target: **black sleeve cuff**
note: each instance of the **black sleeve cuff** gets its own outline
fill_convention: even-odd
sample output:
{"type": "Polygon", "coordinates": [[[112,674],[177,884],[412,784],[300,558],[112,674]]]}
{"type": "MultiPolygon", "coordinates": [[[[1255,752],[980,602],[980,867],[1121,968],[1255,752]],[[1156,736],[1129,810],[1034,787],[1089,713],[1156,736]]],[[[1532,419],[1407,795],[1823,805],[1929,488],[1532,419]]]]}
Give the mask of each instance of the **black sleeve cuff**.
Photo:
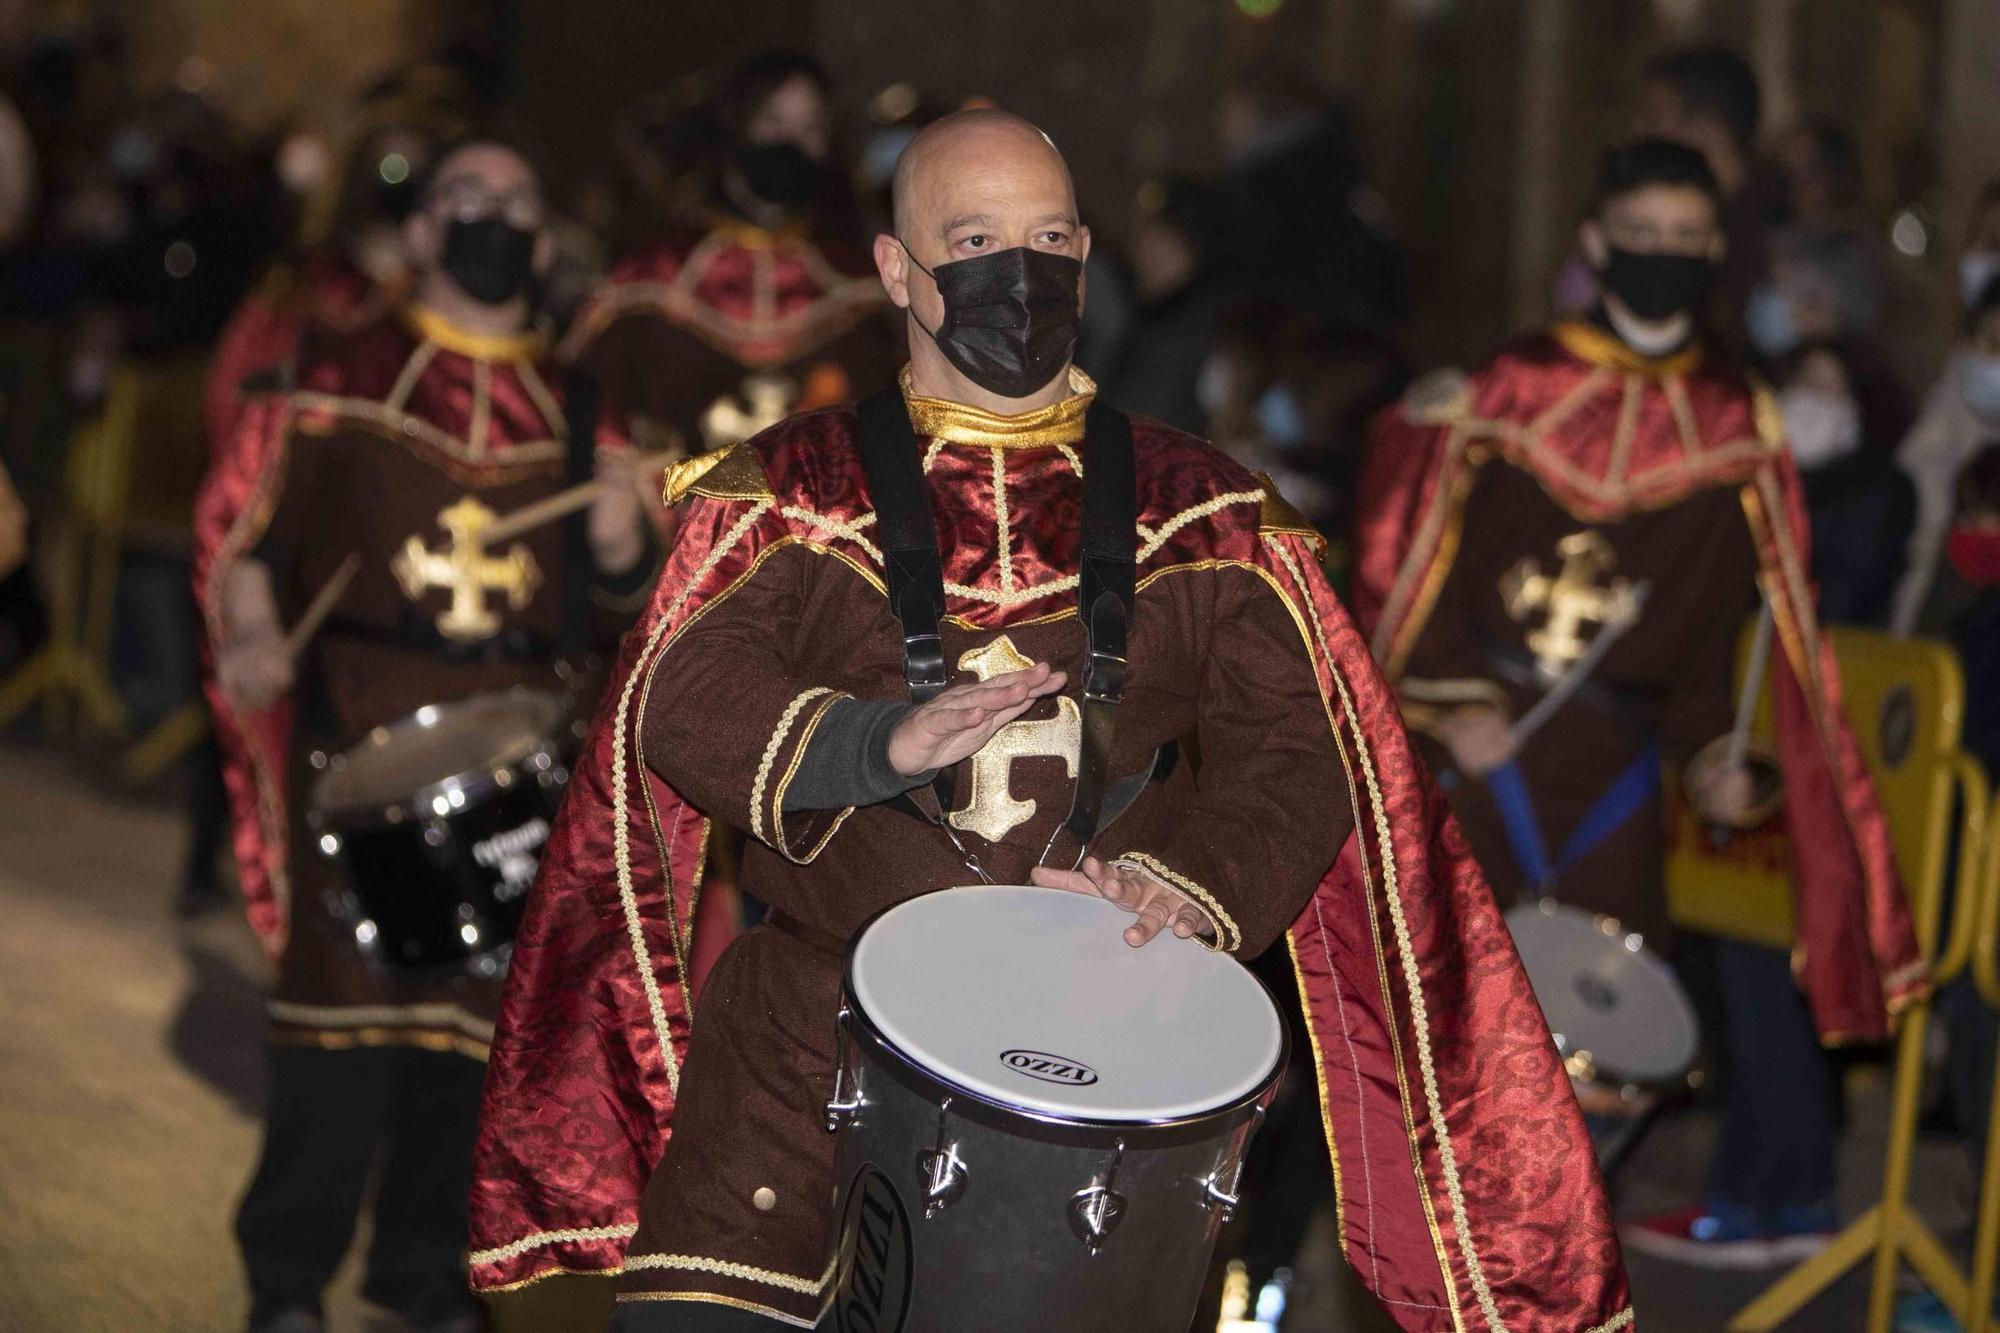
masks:
{"type": "Polygon", "coordinates": [[[908,701],[841,698],[826,708],[783,794],[784,812],[837,809],[880,803],[933,780],[934,771],[908,778],[896,772],[888,760],[890,733],[916,706],[908,701]]]}

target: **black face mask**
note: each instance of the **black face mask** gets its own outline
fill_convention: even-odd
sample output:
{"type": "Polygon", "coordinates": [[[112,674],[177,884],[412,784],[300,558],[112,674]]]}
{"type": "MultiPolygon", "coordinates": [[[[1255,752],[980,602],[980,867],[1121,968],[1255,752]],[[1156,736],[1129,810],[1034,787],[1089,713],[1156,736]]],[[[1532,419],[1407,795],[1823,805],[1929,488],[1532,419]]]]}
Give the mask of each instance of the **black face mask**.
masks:
{"type": "Polygon", "coordinates": [[[1714,266],[1706,256],[1634,252],[1611,247],[1606,265],[1598,274],[1600,281],[1632,314],[1649,321],[1660,321],[1697,309],[1711,281],[1714,266]]]}
{"type": "Polygon", "coordinates": [[[736,162],[747,186],[757,197],[773,205],[796,207],[812,200],[821,188],[822,165],[792,141],[769,144],[744,144],[737,149],[736,162]]]}
{"type": "Polygon", "coordinates": [[[925,330],[955,368],[981,387],[1004,398],[1023,398],[1046,386],[1069,361],[1078,336],[1081,263],[1073,257],[1019,247],[942,264],[929,271],[911,256],[911,262],[934,279],[945,307],[938,330],[925,330]]]}
{"type": "Polygon", "coordinates": [[[502,305],[522,294],[530,279],[537,234],[514,226],[497,216],[472,220],[453,220],[446,230],[442,257],[443,267],[461,289],[478,302],[490,305],[502,305]]]}

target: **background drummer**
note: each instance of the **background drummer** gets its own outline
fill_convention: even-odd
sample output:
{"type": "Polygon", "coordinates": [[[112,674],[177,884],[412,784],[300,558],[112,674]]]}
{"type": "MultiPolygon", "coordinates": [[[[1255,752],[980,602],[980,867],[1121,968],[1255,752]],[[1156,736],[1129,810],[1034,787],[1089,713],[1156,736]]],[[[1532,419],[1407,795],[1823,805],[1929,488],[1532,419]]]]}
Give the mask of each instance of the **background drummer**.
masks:
{"type": "Polygon", "coordinates": [[[426,1331],[476,1328],[461,1263],[472,1130],[499,984],[465,977],[415,982],[372,973],[325,901],[342,887],[343,868],[320,855],[305,821],[313,776],[326,757],[418,709],[513,685],[558,690],[557,658],[579,647],[564,601],[590,589],[606,604],[642,588],[653,563],[634,467],[621,454],[600,454],[594,466],[603,486],[585,521],[590,569],[575,570],[561,525],[546,526],[481,551],[472,544],[481,525],[563,488],[568,464],[562,398],[530,326],[532,281],[552,258],[541,185],[527,154],[505,137],[480,134],[439,155],[402,234],[416,280],[414,304],[341,342],[299,375],[297,391],[248,404],[237,441],[204,485],[203,511],[236,514],[218,559],[197,576],[216,664],[215,705],[225,724],[242,875],[254,923],[280,966],[270,1017],[270,1094],[263,1154],[236,1227],[253,1292],[252,1330],[310,1333],[320,1327],[320,1296],[348,1247],[374,1160],[381,1157],[364,1294],[426,1331]],[[303,652],[287,633],[351,556],[359,569],[303,652]]]}

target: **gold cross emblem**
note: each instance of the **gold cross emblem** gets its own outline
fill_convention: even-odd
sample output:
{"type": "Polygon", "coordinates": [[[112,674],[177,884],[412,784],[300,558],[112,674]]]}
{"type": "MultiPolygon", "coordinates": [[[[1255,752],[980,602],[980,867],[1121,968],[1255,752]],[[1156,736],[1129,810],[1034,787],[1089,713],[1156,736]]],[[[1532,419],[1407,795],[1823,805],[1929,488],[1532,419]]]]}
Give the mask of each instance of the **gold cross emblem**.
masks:
{"type": "Polygon", "coordinates": [[[752,373],[742,381],[739,394],[726,394],[714,400],[702,413],[700,425],[706,448],[711,451],[722,449],[746,439],[783,420],[789,413],[799,388],[790,378],[771,373],[752,373]]]}
{"type": "Polygon", "coordinates": [[[1616,567],[1616,552],[1598,532],[1589,529],[1563,538],[1555,548],[1563,564],[1555,576],[1544,574],[1536,557],[1524,557],[1500,579],[1499,590],[1509,617],[1523,623],[1538,612],[1544,614],[1542,624],[1525,635],[1525,645],[1536,656],[1538,668],[1545,678],[1554,679],[1588,647],[1585,625],[1597,626],[1624,613],[1633,594],[1629,579],[1603,577],[1616,567]]]}
{"type": "MultiPolygon", "coordinates": [[[[1038,721],[1017,720],[998,730],[972,758],[971,789],[966,806],[947,815],[952,826],[994,843],[1034,817],[1038,807],[1035,799],[1015,800],[1008,787],[1014,760],[1032,757],[1062,758],[1071,779],[1077,776],[1081,736],[1081,713],[1075,701],[1058,695],[1056,716],[1038,721]]],[[[985,647],[962,654],[957,666],[971,671],[982,681],[1034,665],[1004,634],[985,647]]]]}
{"type": "Polygon", "coordinates": [[[494,513],[469,495],[439,513],[437,522],[449,535],[449,543],[437,552],[426,548],[420,536],[410,535],[391,562],[391,569],[409,600],[416,601],[432,588],[449,589],[451,602],[435,622],[440,634],[457,641],[474,641],[490,637],[500,629],[500,618],[486,606],[487,591],[504,591],[509,606],[517,610],[525,608],[541,581],[541,574],[530,550],[517,542],[502,557],[485,553],[480,535],[495,519],[494,513]]]}

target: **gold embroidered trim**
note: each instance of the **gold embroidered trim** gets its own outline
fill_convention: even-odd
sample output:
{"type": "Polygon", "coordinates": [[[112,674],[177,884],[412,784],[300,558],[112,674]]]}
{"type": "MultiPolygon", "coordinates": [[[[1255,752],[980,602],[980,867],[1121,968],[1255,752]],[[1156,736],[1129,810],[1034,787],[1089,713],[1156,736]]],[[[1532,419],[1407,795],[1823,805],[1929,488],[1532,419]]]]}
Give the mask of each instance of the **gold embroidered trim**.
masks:
{"type": "Polygon", "coordinates": [[[406,327],[422,339],[450,351],[479,360],[526,360],[541,355],[548,342],[540,333],[529,331],[512,334],[481,334],[459,328],[438,312],[416,303],[405,304],[399,313],[406,327]]]}
{"type": "Polygon", "coordinates": [[[512,1242],[486,1250],[471,1252],[467,1261],[475,1267],[508,1261],[534,1249],[552,1245],[628,1239],[636,1233],[639,1224],[634,1222],[597,1227],[570,1229],[534,1233],[512,1242]]]}
{"type": "Polygon", "coordinates": [[[1080,457],[1074,448],[1067,444],[1060,444],[1056,446],[1058,452],[1070,466],[1073,473],[1081,480],[1083,474],[1083,467],[1080,457]]]}
{"type": "MultiPolygon", "coordinates": [[[[793,699],[782,714],[766,745],[753,781],[749,805],[751,835],[775,847],[779,846],[783,834],[770,831],[769,825],[781,817],[775,810],[767,817],[764,796],[776,758],[784,741],[806,704],[822,696],[836,694],[830,687],[816,686],[804,691],[793,699]]],[[[784,781],[789,781],[792,770],[788,768],[784,781]]]]}
{"type": "Polygon", "coordinates": [[[337,1028],[410,1024],[449,1027],[489,1042],[494,1034],[494,1024],[478,1018],[459,1006],[445,1003],[398,1005],[313,1005],[272,999],[266,1006],[268,1016],[276,1021],[295,1025],[337,1028]]]}
{"type": "Polygon", "coordinates": [[[799,1328],[816,1329],[819,1325],[818,1319],[801,1319],[758,1303],[704,1292],[664,1291],[619,1292],[614,1300],[617,1304],[671,1302],[711,1304],[753,1312],[768,1320],[799,1328]]]}
{"type": "MultiPolygon", "coordinates": [[[[389,402],[302,391],[291,396],[295,410],[327,413],[335,418],[375,428],[390,438],[407,444],[427,446],[454,462],[507,472],[562,459],[566,450],[563,441],[555,439],[511,443],[503,455],[484,453],[420,417],[409,414],[389,402]]],[[[296,428],[311,435],[327,433],[317,422],[301,421],[296,428]]]]}
{"type": "Polygon", "coordinates": [[[996,528],[996,554],[1001,592],[1010,592],[1014,585],[1011,544],[1010,514],[1007,494],[1005,450],[996,446],[992,451],[992,474],[993,498],[996,528]]]}
{"type": "Polygon", "coordinates": [[[467,432],[467,446],[475,456],[484,459],[489,452],[488,446],[491,412],[491,362],[482,359],[473,361],[473,405],[467,432]]]}
{"type": "MultiPolygon", "coordinates": [[[[1402,906],[1390,828],[1371,752],[1357,725],[1352,729],[1384,866],[1384,897],[1396,936],[1429,1117],[1455,1225],[1456,1237],[1482,1313],[1495,1333],[1505,1333],[1506,1328],[1482,1268],[1470,1230],[1464,1193],[1438,1084],[1425,999],[1410,928],[1402,906]]],[[[1351,721],[1359,717],[1341,672],[1333,664],[1333,655],[1308,586],[1292,554],[1274,539],[1265,539],[1299,589],[1312,623],[1315,637],[1341,699],[1342,711],[1351,721]]]]}
{"type": "Polygon", "coordinates": [[[795,854],[786,835],[784,804],[785,794],[825,713],[835,702],[853,697],[842,692],[835,692],[815,709],[803,728],[797,743],[792,749],[792,759],[771,798],[771,814],[775,844],[780,853],[796,864],[810,864],[825,847],[855,809],[851,805],[837,812],[828,827],[811,847],[795,854]]]}
{"type": "Polygon", "coordinates": [[[439,350],[439,345],[427,339],[419,342],[405,362],[382,405],[390,411],[400,413],[421,376],[439,350]]]}
{"type": "MultiPolygon", "coordinates": [[[[673,1094],[678,1097],[679,1063],[671,1041],[670,1026],[645,942],[632,873],[630,833],[622,806],[627,788],[627,759],[633,727],[632,698],[642,673],[650,683],[652,672],[666,649],[660,644],[684,602],[773,505],[767,500],[756,503],[744,513],[707,556],[662,613],[649,636],[639,660],[653,663],[643,673],[635,669],[621,691],[613,734],[612,788],[622,805],[613,823],[615,869],[628,935],[673,1094]]],[[[669,884],[669,931],[674,930],[669,884]]]]}
{"type": "Polygon", "coordinates": [[[336,1029],[306,1028],[278,1025],[269,1030],[266,1039],[273,1045],[306,1046],[339,1051],[393,1047],[413,1048],[436,1053],[454,1053],[481,1063],[490,1059],[490,1043],[457,1033],[424,1028],[366,1027],[336,1029]]]}
{"type": "Polygon", "coordinates": [[[815,1296],[820,1294],[832,1276],[838,1258],[837,1253],[819,1279],[802,1278],[750,1265],[700,1256],[673,1254],[627,1255],[625,1262],[626,1271],[658,1270],[693,1271],[765,1284],[802,1295],[815,1296]]]}
{"type": "Polygon", "coordinates": [[[898,378],[913,429],[918,438],[936,438],[955,444],[997,449],[1046,447],[1075,444],[1083,440],[1085,415],[1097,392],[1097,385],[1087,374],[1072,365],[1068,372],[1069,397],[1046,407],[1015,415],[1004,415],[947,400],[919,395],[914,391],[911,367],[906,364],[898,378]]]}
{"type": "Polygon", "coordinates": [[[1327,539],[1304,518],[1280,493],[1276,484],[1269,475],[1258,471],[1257,475],[1263,487],[1260,516],[1260,532],[1295,534],[1312,545],[1318,558],[1324,560],[1327,548],[1327,539]]]}
{"type": "Polygon", "coordinates": [[[1113,865],[1141,870],[1199,903],[1217,925],[1218,937],[1211,950],[1234,953],[1243,943],[1240,929],[1229,914],[1209,891],[1191,879],[1167,867],[1156,858],[1144,852],[1129,851],[1114,859],[1113,865]]]}
{"type": "Polygon", "coordinates": [[[1690,373],[1702,364],[1703,352],[1697,343],[1662,359],[1644,356],[1616,337],[1592,324],[1579,321],[1566,321],[1554,325],[1550,334],[1563,349],[1588,364],[1628,374],[1639,374],[1659,378],[1690,373]]]}
{"type": "Polygon", "coordinates": [[[720,500],[760,500],[774,498],[769,481],[754,453],[746,448],[736,446],[724,451],[713,466],[704,468],[688,488],[694,493],[720,500]]]}
{"type": "Polygon", "coordinates": [[[1630,1326],[1635,1322],[1635,1310],[1631,1307],[1627,1307],[1605,1322],[1587,1329],[1584,1333],[1614,1333],[1630,1326]]]}

